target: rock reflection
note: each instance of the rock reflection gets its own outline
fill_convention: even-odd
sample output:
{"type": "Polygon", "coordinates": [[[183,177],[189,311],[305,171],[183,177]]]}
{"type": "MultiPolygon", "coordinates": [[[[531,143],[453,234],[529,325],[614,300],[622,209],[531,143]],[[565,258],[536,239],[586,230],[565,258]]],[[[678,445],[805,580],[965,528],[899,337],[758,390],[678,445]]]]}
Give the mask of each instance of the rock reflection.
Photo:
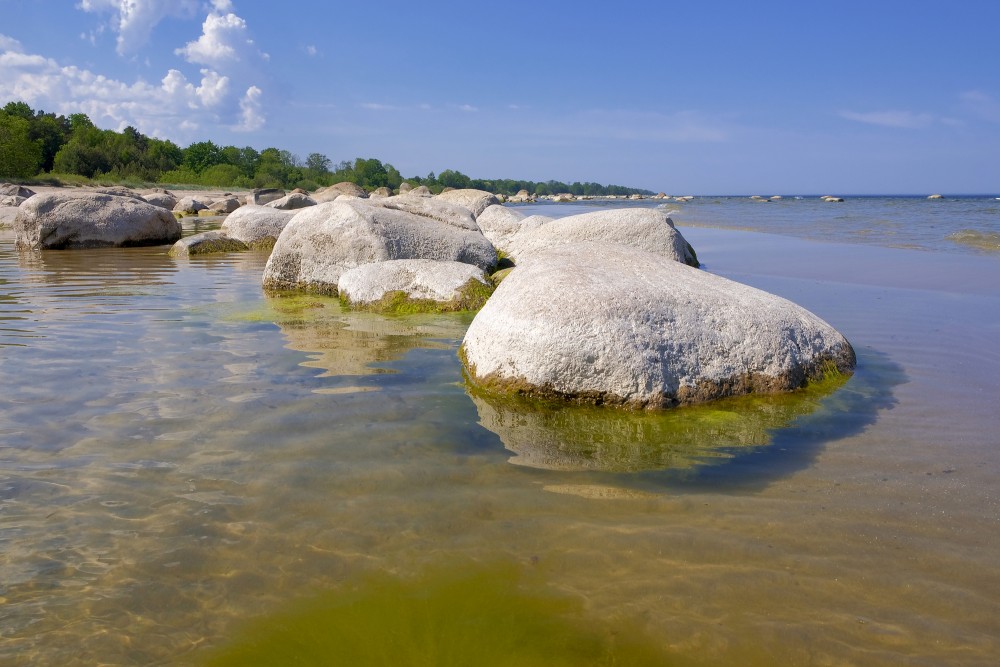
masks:
{"type": "Polygon", "coordinates": [[[274,321],[287,340],[286,348],[310,354],[310,359],[300,365],[324,370],[321,376],[353,376],[392,372],[383,365],[399,359],[410,350],[419,348],[432,349],[447,349],[463,335],[468,323],[468,315],[442,316],[388,316],[344,310],[337,299],[318,295],[268,295],[261,311],[247,316],[274,321]]]}
{"type": "Polygon", "coordinates": [[[480,424],[498,435],[506,448],[515,454],[508,461],[513,464],[542,469],[569,471],[631,472],[669,469],[682,470],[722,462],[742,451],[770,444],[773,430],[788,426],[796,418],[813,412],[824,398],[846,382],[848,378],[836,376],[801,391],[781,395],[740,397],[660,412],[639,412],[557,404],[492,395],[471,387],[466,388],[478,410],[480,424]]]}

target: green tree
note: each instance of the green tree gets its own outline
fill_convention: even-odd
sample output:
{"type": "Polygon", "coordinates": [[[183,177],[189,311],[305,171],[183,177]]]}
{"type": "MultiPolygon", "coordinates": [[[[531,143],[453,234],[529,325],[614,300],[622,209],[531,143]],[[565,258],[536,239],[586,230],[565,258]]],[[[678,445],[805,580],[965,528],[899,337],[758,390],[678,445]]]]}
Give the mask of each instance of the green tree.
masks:
{"type": "Polygon", "coordinates": [[[329,172],[329,168],[331,164],[331,160],[325,155],[318,153],[310,153],[307,158],[305,165],[307,169],[317,174],[324,174],[329,172]]]}
{"type": "Polygon", "coordinates": [[[183,165],[197,173],[200,173],[209,167],[223,163],[223,159],[222,152],[219,146],[210,141],[204,141],[191,144],[184,151],[183,165]]]}
{"type": "Polygon", "coordinates": [[[42,151],[41,146],[30,138],[30,122],[20,116],[12,116],[4,112],[0,114],[0,177],[26,178],[36,175],[42,162],[42,151]]]}

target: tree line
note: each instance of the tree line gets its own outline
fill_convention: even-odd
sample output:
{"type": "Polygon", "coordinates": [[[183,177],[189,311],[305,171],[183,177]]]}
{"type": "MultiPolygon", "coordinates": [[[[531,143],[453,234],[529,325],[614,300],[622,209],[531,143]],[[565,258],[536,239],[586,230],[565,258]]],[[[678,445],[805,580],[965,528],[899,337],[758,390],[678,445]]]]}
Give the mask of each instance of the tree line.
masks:
{"type": "Polygon", "coordinates": [[[252,147],[219,146],[211,141],[200,141],[183,148],[170,141],[147,137],[131,126],[119,131],[99,129],[83,112],[66,116],[34,110],[23,101],[11,101],[0,110],[0,178],[27,179],[67,176],[124,183],[148,183],[243,188],[277,187],[313,190],[339,182],[352,182],[370,191],[380,187],[396,190],[404,181],[416,186],[425,185],[434,193],[446,188],[473,188],[511,196],[523,190],[536,195],[566,193],[597,196],[608,195],[653,194],[648,190],[594,183],[500,179],[475,179],[451,169],[425,176],[404,177],[392,165],[373,158],[360,158],[335,164],[322,153],[311,153],[303,160],[286,150],[271,147],[258,151],[252,147]]]}

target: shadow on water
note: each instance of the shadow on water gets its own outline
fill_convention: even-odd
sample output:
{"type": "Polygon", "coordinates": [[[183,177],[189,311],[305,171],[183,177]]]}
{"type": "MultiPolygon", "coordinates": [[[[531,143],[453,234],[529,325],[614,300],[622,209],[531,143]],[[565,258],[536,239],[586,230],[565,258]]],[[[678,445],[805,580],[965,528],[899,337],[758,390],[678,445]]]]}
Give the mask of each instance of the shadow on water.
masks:
{"type": "Polygon", "coordinates": [[[511,453],[510,463],[537,469],[587,474],[609,484],[652,489],[664,486],[694,489],[757,488],[811,465],[825,443],[858,434],[877,421],[879,412],[895,406],[894,387],[907,381],[901,367],[882,353],[869,350],[859,354],[858,370],[851,378],[833,377],[794,393],[769,396],[745,396],[662,412],[638,412],[549,404],[489,395],[467,386],[467,391],[478,409],[480,425],[497,435],[511,453]]]}
{"type": "Polygon", "coordinates": [[[580,600],[555,592],[547,587],[540,573],[513,563],[477,564],[460,562],[440,565],[414,577],[398,578],[385,573],[371,574],[243,626],[229,644],[206,652],[202,664],[213,666],[238,665],[421,665],[440,667],[467,665],[491,666],[675,665],[683,664],[660,648],[661,643],[636,631],[633,624],[624,622],[599,622],[587,618],[580,600]]]}

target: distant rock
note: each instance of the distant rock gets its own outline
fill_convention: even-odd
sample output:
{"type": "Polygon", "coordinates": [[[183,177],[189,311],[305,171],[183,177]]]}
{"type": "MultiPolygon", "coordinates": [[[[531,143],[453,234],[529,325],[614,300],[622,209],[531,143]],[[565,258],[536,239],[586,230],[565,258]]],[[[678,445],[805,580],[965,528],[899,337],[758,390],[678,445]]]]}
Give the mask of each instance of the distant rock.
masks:
{"type": "Polygon", "coordinates": [[[179,201],[174,195],[164,192],[155,192],[142,195],[142,197],[146,202],[164,209],[172,211],[179,201]]]}
{"type": "Polygon", "coordinates": [[[929,199],[943,199],[943,195],[939,194],[933,194],[927,197],[929,199]]]}
{"type": "Polygon", "coordinates": [[[413,185],[407,182],[402,182],[398,189],[398,194],[404,194],[409,192],[413,190],[413,185]]]}
{"type": "Polygon", "coordinates": [[[427,186],[422,185],[413,188],[408,192],[411,196],[428,197],[434,196],[433,194],[427,186]]]}
{"type": "Polygon", "coordinates": [[[663,408],[753,392],[770,393],[795,389],[832,371],[853,372],[855,353],[846,339],[823,320],[787,300],[654,254],[621,245],[588,242],[562,245],[534,255],[511,272],[471,323],[460,350],[471,381],[487,391],[637,408],[663,408]]]}
{"type": "Polygon", "coordinates": [[[193,197],[188,196],[180,199],[175,205],[173,209],[174,212],[189,215],[197,215],[199,211],[205,210],[209,209],[207,205],[201,201],[193,197]]]}
{"type": "Polygon", "coordinates": [[[286,195],[285,190],[278,188],[259,188],[253,190],[246,196],[246,205],[263,205],[276,200],[280,199],[286,195]]]}
{"type": "Polygon", "coordinates": [[[230,238],[240,241],[252,248],[271,248],[286,225],[296,215],[296,211],[288,211],[276,209],[265,206],[243,206],[229,215],[222,224],[220,230],[230,238]]]}
{"type": "Polygon", "coordinates": [[[326,203],[300,210],[287,225],[278,238],[264,271],[263,284],[267,289],[300,290],[336,294],[339,278],[345,271],[364,264],[396,259],[427,259],[464,262],[488,271],[496,262],[496,250],[477,229],[465,229],[433,219],[378,205],[367,200],[349,199],[326,203]]]}
{"type": "Polygon", "coordinates": [[[208,209],[215,214],[222,215],[227,215],[244,205],[238,198],[231,196],[218,199],[212,202],[208,205],[208,209]]]}
{"type": "Polygon", "coordinates": [[[20,197],[26,199],[36,194],[35,192],[21,185],[8,183],[2,183],[0,186],[0,196],[20,197]]]}
{"type": "Polygon", "coordinates": [[[248,250],[248,246],[240,241],[231,238],[219,231],[208,231],[183,238],[177,241],[167,253],[173,257],[179,257],[215,253],[242,251],[248,250]]]}
{"type": "Polygon", "coordinates": [[[8,228],[12,227],[17,216],[18,211],[17,207],[0,206],[0,228],[8,228]]]}
{"type": "Polygon", "coordinates": [[[453,189],[447,192],[443,192],[436,197],[436,199],[446,201],[463,207],[470,210],[475,219],[488,207],[494,205],[498,205],[500,202],[494,194],[484,191],[476,189],[453,189]]]}
{"type": "Polygon", "coordinates": [[[15,246],[19,249],[52,249],[133,246],[172,243],[181,237],[181,226],[171,212],[138,199],[93,193],[59,193],[33,196],[20,206],[15,221],[15,246]]]}
{"type": "Polygon", "coordinates": [[[282,210],[294,210],[317,205],[317,201],[307,195],[294,192],[284,197],[267,203],[265,206],[282,210]]]}
{"type": "Polygon", "coordinates": [[[0,196],[0,207],[10,207],[15,208],[21,205],[27,198],[20,196],[12,196],[8,195],[6,196],[0,196]]]}
{"type": "Polygon", "coordinates": [[[388,197],[392,196],[392,192],[390,188],[383,186],[376,189],[369,194],[369,198],[376,197],[388,197]]]}
{"type": "Polygon", "coordinates": [[[532,201],[536,200],[535,199],[534,195],[530,194],[526,189],[520,189],[518,193],[510,197],[510,202],[515,203],[522,203],[532,201]]]}
{"type": "Polygon", "coordinates": [[[111,186],[107,187],[101,187],[92,191],[99,194],[105,194],[129,198],[142,201],[147,201],[138,192],[130,188],[122,186],[111,186]]]}
{"type": "Polygon", "coordinates": [[[366,264],[345,271],[339,278],[338,289],[341,299],[351,307],[380,311],[435,312],[477,310],[482,307],[492,290],[492,285],[478,267],[461,262],[420,259],[402,259],[366,264]]]}
{"type": "Polygon", "coordinates": [[[364,189],[356,184],[348,182],[341,182],[321,189],[312,194],[312,199],[318,203],[323,203],[333,201],[339,197],[345,195],[360,198],[367,198],[368,194],[364,189]]]}
{"type": "Polygon", "coordinates": [[[655,253],[692,266],[698,266],[698,259],[693,249],[663,210],[644,208],[625,208],[610,210],[602,210],[534,224],[522,223],[522,230],[511,238],[506,245],[506,250],[516,263],[528,256],[556,245],[584,241],[596,241],[623,245],[655,253]]]}

